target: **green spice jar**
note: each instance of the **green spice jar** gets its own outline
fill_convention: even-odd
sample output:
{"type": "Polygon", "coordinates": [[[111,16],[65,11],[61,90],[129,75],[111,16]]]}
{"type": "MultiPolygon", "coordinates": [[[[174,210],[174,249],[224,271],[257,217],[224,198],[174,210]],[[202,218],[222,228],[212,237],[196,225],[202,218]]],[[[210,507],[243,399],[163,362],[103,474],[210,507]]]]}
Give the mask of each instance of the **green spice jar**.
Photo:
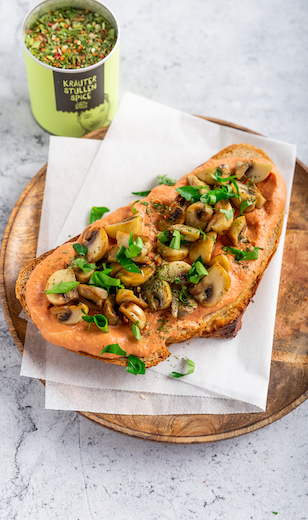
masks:
{"type": "Polygon", "coordinates": [[[24,53],[28,80],[31,108],[34,117],[41,126],[52,134],[66,136],[79,137],[93,130],[111,123],[118,106],[119,58],[119,29],[117,21],[109,9],[95,0],[45,0],[30,11],[23,24],[24,53]]]}

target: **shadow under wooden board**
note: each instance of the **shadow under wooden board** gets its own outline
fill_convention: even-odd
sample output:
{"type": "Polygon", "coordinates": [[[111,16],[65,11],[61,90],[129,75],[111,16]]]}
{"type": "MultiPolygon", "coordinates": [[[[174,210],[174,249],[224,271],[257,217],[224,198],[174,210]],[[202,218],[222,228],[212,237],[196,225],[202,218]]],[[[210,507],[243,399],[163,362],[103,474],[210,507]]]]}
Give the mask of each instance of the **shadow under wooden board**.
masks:
{"type": "MultiPolygon", "coordinates": [[[[267,408],[265,412],[252,414],[201,414],[157,416],[100,414],[95,413],[77,412],[83,416],[103,426],[119,433],[146,440],[183,444],[212,442],[230,438],[249,433],[272,423],[294,409],[307,399],[308,395],[308,220],[307,212],[308,202],[308,168],[297,159],[293,186],[287,232],[284,251],[275,330],[267,408]]],[[[26,328],[26,321],[19,318],[21,307],[15,296],[15,282],[22,266],[35,257],[47,165],[45,165],[30,182],[21,195],[9,219],[3,238],[0,257],[0,296],[7,324],[18,350],[22,355],[26,328]]],[[[102,128],[87,135],[86,138],[104,139],[108,128],[102,128]]],[[[253,133],[251,130],[216,119],[204,118],[215,123],[253,133]]]]}

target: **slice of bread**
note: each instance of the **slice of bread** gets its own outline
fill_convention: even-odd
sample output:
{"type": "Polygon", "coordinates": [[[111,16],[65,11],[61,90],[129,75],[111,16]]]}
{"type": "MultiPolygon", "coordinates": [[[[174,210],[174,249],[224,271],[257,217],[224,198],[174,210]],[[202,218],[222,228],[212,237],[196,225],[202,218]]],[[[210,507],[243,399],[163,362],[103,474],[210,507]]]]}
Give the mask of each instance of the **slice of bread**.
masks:
{"type": "MultiPolygon", "coordinates": [[[[248,305],[256,291],[264,272],[277,248],[282,229],[284,216],[284,205],[280,200],[280,209],[277,215],[276,221],[263,252],[262,260],[256,272],[250,277],[249,282],[233,300],[213,312],[207,311],[193,328],[190,321],[182,320],[182,326],[174,331],[166,332],[164,344],[160,343],[158,349],[145,357],[139,356],[147,368],[158,364],[169,356],[168,346],[174,343],[186,341],[195,337],[216,337],[227,338],[235,336],[240,329],[242,317],[248,305]]],[[[226,161],[230,158],[244,158],[263,161],[272,161],[263,150],[247,144],[235,144],[224,149],[212,157],[210,161],[226,161]]],[[[27,283],[31,274],[39,264],[47,258],[54,250],[46,253],[26,264],[21,271],[16,282],[16,295],[27,314],[31,319],[31,311],[28,307],[26,298],[27,288],[27,283]]],[[[101,357],[82,350],[81,348],[78,353],[111,363],[126,366],[128,362],[128,356],[119,356],[111,358],[101,357]]],[[[280,183],[285,184],[280,173],[278,179],[280,183]]],[[[77,242],[77,236],[69,242],[77,242]]],[[[174,199],[178,194],[174,190],[174,199]]],[[[282,194],[286,188],[282,187],[282,194]]]]}

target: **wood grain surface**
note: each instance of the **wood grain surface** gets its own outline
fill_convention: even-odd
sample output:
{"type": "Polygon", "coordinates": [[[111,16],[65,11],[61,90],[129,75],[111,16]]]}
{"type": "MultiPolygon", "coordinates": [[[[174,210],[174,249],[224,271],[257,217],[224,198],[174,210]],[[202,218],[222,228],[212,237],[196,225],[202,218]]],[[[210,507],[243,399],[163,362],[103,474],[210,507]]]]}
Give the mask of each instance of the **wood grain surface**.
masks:
{"type": "MultiPolygon", "coordinates": [[[[111,430],[141,439],[171,443],[199,443],[212,442],[243,435],[268,425],[287,414],[302,403],[308,396],[308,218],[306,209],[308,205],[308,168],[297,159],[292,193],[282,267],[273,349],[267,407],[264,413],[216,415],[202,414],[157,416],[119,415],[78,412],[83,416],[111,430]]],[[[22,356],[25,336],[26,322],[18,317],[22,307],[15,296],[15,283],[19,272],[23,265],[35,257],[47,165],[45,165],[30,182],[21,195],[10,217],[3,237],[0,256],[0,297],[8,327],[19,351],[22,356]]],[[[108,129],[104,127],[87,135],[86,138],[103,139],[108,129]]],[[[252,133],[253,131],[221,120],[205,118],[213,122],[252,133]]]]}

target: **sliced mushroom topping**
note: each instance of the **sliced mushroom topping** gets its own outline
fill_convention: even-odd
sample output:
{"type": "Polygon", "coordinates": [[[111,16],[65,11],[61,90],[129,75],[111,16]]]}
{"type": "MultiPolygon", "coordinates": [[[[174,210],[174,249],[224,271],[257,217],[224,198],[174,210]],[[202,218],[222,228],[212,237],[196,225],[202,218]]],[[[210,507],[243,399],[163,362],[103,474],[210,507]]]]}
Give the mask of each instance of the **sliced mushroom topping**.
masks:
{"type": "Polygon", "coordinates": [[[141,298],[136,296],[132,290],[128,289],[124,288],[126,289],[119,289],[116,295],[116,301],[118,305],[120,305],[124,302],[131,302],[135,303],[140,307],[143,309],[147,308],[148,304],[141,298]]]}
{"type": "Polygon", "coordinates": [[[84,314],[88,314],[89,310],[88,306],[83,303],[80,303],[76,305],[71,305],[55,306],[50,309],[51,314],[56,315],[59,322],[69,326],[75,325],[81,322],[84,314]]]}
{"type": "Polygon", "coordinates": [[[208,270],[209,274],[203,277],[199,283],[190,290],[191,293],[194,297],[198,303],[205,307],[210,307],[214,306],[220,302],[229,290],[230,284],[230,278],[228,274],[220,264],[216,263],[208,270]]]}
{"type": "MultiPolygon", "coordinates": [[[[134,262],[142,263],[145,260],[152,249],[152,245],[147,237],[142,235],[140,237],[143,242],[144,246],[140,252],[136,257],[131,257],[134,262]]],[[[117,231],[116,235],[117,245],[113,247],[117,248],[117,253],[120,247],[128,248],[129,244],[130,234],[121,231],[117,231]]],[[[113,259],[109,261],[116,261],[113,256],[116,256],[115,249],[114,253],[111,249],[108,259],[111,258],[113,259]]],[[[133,235],[133,240],[137,240],[137,235],[133,235]]]]}
{"type": "Polygon", "coordinates": [[[182,260],[187,257],[187,256],[189,252],[189,248],[185,245],[182,244],[179,249],[174,249],[169,247],[164,244],[162,244],[158,239],[157,243],[157,247],[158,251],[163,259],[170,262],[175,261],[182,260]]]}
{"type": "Polygon", "coordinates": [[[96,262],[103,258],[106,253],[108,249],[109,243],[108,237],[105,231],[102,227],[89,227],[82,233],[80,242],[83,246],[87,247],[88,250],[86,255],[89,262],[96,262]]]}
{"type": "Polygon", "coordinates": [[[205,204],[201,202],[197,202],[192,204],[186,209],[185,218],[185,224],[192,227],[199,228],[199,227],[203,230],[205,229],[213,214],[213,209],[205,204]]]}
{"type": "Polygon", "coordinates": [[[177,289],[173,288],[172,291],[171,310],[171,314],[174,319],[176,319],[178,318],[179,306],[180,301],[179,298],[180,291],[177,289]]]}
{"type": "Polygon", "coordinates": [[[148,258],[149,253],[151,252],[153,247],[151,243],[147,237],[141,236],[142,241],[143,239],[144,246],[141,251],[139,255],[131,259],[134,261],[138,263],[141,263],[147,260],[148,258]]]}
{"type": "Polygon", "coordinates": [[[120,249],[120,246],[116,244],[110,248],[107,259],[107,261],[111,263],[117,263],[117,259],[116,257],[120,249]]]}
{"type": "Polygon", "coordinates": [[[121,264],[120,264],[116,262],[111,262],[112,271],[110,272],[110,276],[112,277],[116,277],[117,274],[123,269],[121,264]]]}
{"type": "Polygon", "coordinates": [[[260,190],[256,187],[255,186],[255,191],[257,199],[256,202],[256,207],[257,209],[261,209],[264,205],[266,201],[266,200],[263,196],[260,190]]]}
{"type": "Polygon", "coordinates": [[[193,242],[197,240],[200,236],[200,230],[195,227],[185,225],[181,224],[177,224],[169,227],[168,230],[176,230],[180,232],[180,234],[184,236],[184,240],[188,242],[193,242]]]}
{"type": "Polygon", "coordinates": [[[214,256],[208,264],[209,267],[215,264],[216,263],[218,263],[228,272],[230,268],[230,263],[228,259],[227,255],[220,254],[215,256],[214,256]]]}
{"type": "Polygon", "coordinates": [[[187,299],[186,297],[185,303],[180,300],[179,303],[178,315],[178,319],[183,319],[194,311],[197,307],[197,302],[192,298],[188,297],[187,299]]]}
{"type": "Polygon", "coordinates": [[[243,231],[246,229],[246,217],[243,215],[235,218],[227,234],[228,238],[229,238],[233,245],[238,245],[241,239],[243,231]]]}
{"type": "Polygon", "coordinates": [[[137,213],[134,215],[126,218],[119,222],[111,224],[105,226],[105,229],[108,235],[113,238],[116,238],[117,231],[121,231],[129,234],[132,232],[137,235],[142,235],[142,217],[141,213],[137,213]]]}
{"type": "Polygon", "coordinates": [[[189,203],[185,198],[179,195],[171,204],[168,209],[168,213],[158,224],[158,229],[161,231],[165,231],[170,225],[175,224],[183,224],[185,221],[185,210],[189,203]]]}
{"type": "Polygon", "coordinates": [[[252,162],[249,160],[247,160],[243,162],[242,161],[238,161],[235,166],[235,176],[240,180],[245,174],[252,165],[252,162]]]}
{"type": "MultiPolygon", "coordinates": [[[[76,277],[72,269],[60,269],[62,270],[55,271],[50,277],[47,283],[46,287],[46,291],[52,290],[54,286],[59,284],[62,282],[76,282],[76,277]]],[[[59,293],[45,294],[50,303],[57,306],[62,305],[74,299],[78,299],[78,293],[76,287],[66,293],[59,293]]]]}
{"type": "Polygon", "coordinates": [[[230,164],[221,164],[221,165],[213,167],[207,167],[203,169],[196,174],[199,179],[210,185],[221,185],[221,184],[217,179],[213,178],[213,175],[215,175],[218,168],[221,172],[221,176],[222,178],[226,178],[230,176],[231,174],[230,164]]]}
{"type": "Polygon", "coordinates": [[[117,245],[119,248],[123,246],[123,247],[127,248],[129,247],[129,243],[130,233],[125,232],[120,230],[119,229],[116,233],[116,237],[117,245]]]}
{"type": "Polygon", "coordinates": [[[186,262],[182,261],[172,261],[174,262],[169,262],[163,265],[161,269],[159,270],[157,275],[160,280],[164,280],[170,283],[174,283],[179,284],[187,282],[187,275],[191,269],[191,265],[186,262]]]}
{"type": "Polygon", "coordinates": [[[126,286],[135,286],[135,287],[143,284],[153,276],[155,272],[154,268],[150,266],[145,266],[145,267],[141,269],[141,273],[136,273],[130,272],[123,268],[118,272],[117,277],[120,277],[122,283],[126,286]]]}
{"type": "Polygon", "coordinates": [[[73,269],[75,273],[77,281],[84,284],[88,282],[95,271],[96,270],[92,269],[88,272],[86,272],[79,268],[75,266],[74,265],[73,269]]]}
{"type": "Polygon", "coordinates": [[[203,181],[207,184],[212,185],[218,185],[220,184],[217,180],[212,177],[212,175],[216,174],[217,168],[218,167],[206,167],[196,173],[196,175],[199,179],[203,181]]]}
{"type": "Polygon", "coordinates": [[[207,226],[206,231],[210,231],[211,230],[215,231],[218,235],[222,236],[229,230],[231,226],[233,221],[234,215],[233,216],[234,211],[231,204],[226,201],[222,200],[215,204],[215,213],[210,221],[207,226]],[[226,210],[228,213],[224,213],[226,210]]]}
{"type": "Polygon", "coordinates": [[[223,178],[227,178],[230,177],[231,173],[231,169],[229,164],[222,164],[218,167],[222,173],[221,177],[223,178]]]}
{"type": "Polygon", "coordinates": [[[115,295],[112,294],[108,296],[109,297],[105,300],[104,305],[102,311],[103,315],[107,318],[108,322],[109,325],[114,326],[118,325],[121,323],[121,319],[117,313],[117,307],[115,295]]]}
{"type": "Polygon", "coordinates": [[[203,263],[208,264],[210,260],[217,236],[217,232],[210,232],[206,234],[206,238],[201,237],[198,241],[195,242],[190,245],[189,253],[189,257],[191,262],[195,262],[200,256],[203,263]]]}
{"type": "MultiPolygon", "coordinates": [[[[256,189],[252,186],[238,181],[237,184],[239,192],[240,199],[239,200],[236,196],[232,199],[232,203],[238,208],[240,208],[241,203],[245,201],[247,201],[251,204],[245,208],[243,212],[249,212],[254,210],[255,208],[257,198],[255,190],[256,189]]],[[[232,189],[234,193],[236,193],[236,189],[234,185],[232,185],[232,189]]]]}
{"type": "Polygon", "coordinates": [[[136,323],[140,330],[141,330],[145,327],[146,321],[146,316],[142,308],[137,305],[137,304],[132,302],[126,301],[121,304],[119,308],[119,311],[127,317],[132,323],[136,323]]]}
{"type": "Polygon", "coordinates": [[[198,178],[196,175],[191,174],[187,176],[187,180],[189,185],[194,187],[199,188],[200,186],[204,186],[204,188],[198,189],[198,190],[200,194],[201,195],[208,192],[210,190],[210,186],[209,186],[198,178]]]}
{"type": "Polygon", "coordinates": [[[250,179],[252,182],[257,183],[264,181],[269,175],[272,169],[273,165],[270,163],[266,163],[258,161],[253,160],[253,163],[251,169],[249,169],[246,173],[245,177],[250,179]]]}
{"type": "Polygon", "coordinates": [[[160,280],[156,278],[145,284],[142,288],[144,298],[147,302],[151,311],[155,311],[165,309],[169,307],[171,303],[172,299],[172,292],[169,284],[164,280],[160,280]]]}
{"type": "Polygon", "coordinates": [[[102,307],[104,300],[106,300],[108,296],[108,292],[105,289],[89,285],[83,284],[81,284],[77,286],[78,294],[85,299],[93,301],[98,307],[102,307]]]}
{"type": "Polygon", "coordinates": [[[180,290],[175,287],[172,288],[172,292],[171,313],[173,318],[178,319],[184,319],[188,315],[192,313],[197,307],[197,302],[190,296],[185,296],[184,302],[180,297],[180,290]]]}

